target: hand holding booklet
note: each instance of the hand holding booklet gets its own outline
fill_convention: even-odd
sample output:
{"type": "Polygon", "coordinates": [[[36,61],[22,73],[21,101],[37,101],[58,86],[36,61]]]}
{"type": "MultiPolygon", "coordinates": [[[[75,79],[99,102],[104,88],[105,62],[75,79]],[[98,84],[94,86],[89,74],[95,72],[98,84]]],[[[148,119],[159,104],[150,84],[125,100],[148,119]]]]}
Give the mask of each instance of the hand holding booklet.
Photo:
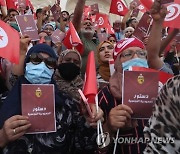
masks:
{"type": "Polygon", "coordinates": [[[31,126],[27,133],[30,134],[44,133],[55,132],[56,130],[55,110],[55,104],[54,85],[52,84],[22,84],[22,92],[21,96],[22,110],[22,115],[28,116],[31,124],[31,126]]]}
{"type": "Polygon", "coordinates": [[[130,107],[133,111],[132,119],[145,119],[150,118],[150,117],[152,114],[152,108],[155,100],[158,94],[158,83],[159,79],[158,72],[136,71],[124,71],[123,76],[123,81],[122,100],[123,104],[124,104],[130,107]]]}

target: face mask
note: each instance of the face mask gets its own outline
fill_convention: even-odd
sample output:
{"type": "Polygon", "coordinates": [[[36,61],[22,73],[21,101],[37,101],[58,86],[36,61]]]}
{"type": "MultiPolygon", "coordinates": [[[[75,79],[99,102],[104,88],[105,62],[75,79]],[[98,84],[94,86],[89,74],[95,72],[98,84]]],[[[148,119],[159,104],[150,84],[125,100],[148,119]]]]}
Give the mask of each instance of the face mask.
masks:
{"type": "Polygon", "coordinates": [[[59,72],[62,77],[63,78],[68,81],[72,81],[76,76],[80,74],[80,68],[73,63],[61,63],[63,64],[59,64],[58,67],[59,72]]]}
{"type": "Polygon", "coordinates": [[[147,60],[139,58],[135,58],[130,60],[129,60],[123,63],[122,64],[123,70],[129,70],[129,67],[135,66],[148,68],[147,60]]]}
{"type": "Polygon", "coordinates": [[[50,23],[55,29],[56,25],[56,22],[50,22],[50,23]]]}
{"type": "Polygon", "coordinates": [[[46,66],[44,62],[39,63],[41,64],[35,65],[34,64],[30,62],[26,64],[25,78],[31,83],[34,84],[47,84],[51,82],[51,79],[54,72],[54,69],[50,69],[46,66]]]}

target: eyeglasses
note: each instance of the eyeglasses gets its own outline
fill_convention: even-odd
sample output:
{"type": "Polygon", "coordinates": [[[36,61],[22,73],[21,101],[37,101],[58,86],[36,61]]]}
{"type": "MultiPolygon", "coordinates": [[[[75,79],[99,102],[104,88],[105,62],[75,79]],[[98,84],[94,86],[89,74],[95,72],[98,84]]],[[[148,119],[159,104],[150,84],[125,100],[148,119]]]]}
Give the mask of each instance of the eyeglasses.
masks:
{"type": "Polygon", "coordinates": [[[125,52],[121,52],[123,53],[119,56],[127,59],[131,59],[135,54],[140,58],[146,58],[147,54],[147,52],[142,50],[138,50],[134,52],[135,51],[129,50],[125,52]]]}
{"type": "Polygon", "coordinates": [[[49,69],[55,69],[57,65],[56,60],[56,59],[51,57],[45,58],[40,54],[38,53],[32,53],[30,56],[30,62],[31,62],[36,65],[41,64],[39,63],[44,62],[49,69]]]}

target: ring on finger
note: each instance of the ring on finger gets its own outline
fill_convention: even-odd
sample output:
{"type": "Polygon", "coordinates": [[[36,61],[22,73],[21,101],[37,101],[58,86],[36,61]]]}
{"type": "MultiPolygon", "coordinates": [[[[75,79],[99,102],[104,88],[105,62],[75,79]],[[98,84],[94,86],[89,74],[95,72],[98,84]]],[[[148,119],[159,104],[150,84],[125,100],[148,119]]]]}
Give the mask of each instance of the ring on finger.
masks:
{"type": "Polygon", "coordinates": [[[13,132],[15,136],[16,134],[16,129],[13,129],[13,132]]]}

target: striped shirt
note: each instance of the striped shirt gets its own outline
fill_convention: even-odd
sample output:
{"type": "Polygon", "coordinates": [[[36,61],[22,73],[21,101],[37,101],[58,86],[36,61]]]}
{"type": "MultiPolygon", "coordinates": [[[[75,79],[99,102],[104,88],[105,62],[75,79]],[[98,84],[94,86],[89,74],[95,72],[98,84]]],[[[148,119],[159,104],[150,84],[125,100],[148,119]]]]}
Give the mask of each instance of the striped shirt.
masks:
{"type": "MultiPolygon", "coordinates": [[[[119,138],[119,143],[117,144],[116,153],[117,154],[142,154],[146,146],[143,133],[143,129],[145,125],[147,122],[147,120],[143,120],[139,119],[138,121],[137,119],[138,125],[138,126],[134,128],[126,130],[121,130],[120,128],[118,140],[119,138]]],[[[98,93],[99,105],[104,112],[105,119],[107,119],[108,116],[111,109],[118,105],[122,103],[123,102],[117,102],[110,91],[110,89],[108,85],[107,87],[105,87],[98,93]]],[[[113,153],[114,146],[114,142],[113,141],[111,146],[109,146],[109,151],[106,153],[108,154],[113,153]]]]}

